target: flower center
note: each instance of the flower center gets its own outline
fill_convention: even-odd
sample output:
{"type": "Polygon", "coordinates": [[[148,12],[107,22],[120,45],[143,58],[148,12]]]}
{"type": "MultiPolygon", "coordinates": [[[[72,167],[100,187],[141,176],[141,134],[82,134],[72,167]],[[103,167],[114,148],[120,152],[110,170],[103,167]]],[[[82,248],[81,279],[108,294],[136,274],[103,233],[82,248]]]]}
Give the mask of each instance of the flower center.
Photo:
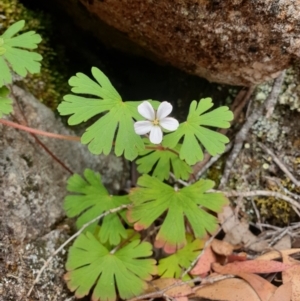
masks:
{"type": "Polygon", "coordinates": [[[159,126],[159,120],[158,119],[154,119],[153,122],[153,124],[157,126],[158,124],[159,126]]]}

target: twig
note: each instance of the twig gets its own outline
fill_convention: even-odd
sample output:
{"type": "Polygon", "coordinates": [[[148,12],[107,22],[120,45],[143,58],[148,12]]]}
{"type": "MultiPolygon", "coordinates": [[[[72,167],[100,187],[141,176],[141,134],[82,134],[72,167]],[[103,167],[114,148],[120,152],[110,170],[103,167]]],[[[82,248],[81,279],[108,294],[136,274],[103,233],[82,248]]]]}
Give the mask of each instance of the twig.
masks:
{"type": "Polygon", "coordinates": [[[231,169],[243,145],[243,144],[247,137],[247,135],[252,126],[263,113],[264,109],[269,107],[270,103],[272,103],[277,100],[278,96],[280,92],[285,73],[284,70],[279,77],[274,81],[272,89],[269,95],[265,101],[251,114],[243,126],[237,134],[235,138],[234,145],[233,149],[229,157],[226,162],[225,169],[219,187],[220,189],[224,188],[228,180],[231,169]]]}
{"type": "Polygon", "coordinates": [[[54,257],[55,256],[61,251],[62,251],[64,247],[82,233],[84,230],[86,228],[93,223],[104,217],[108,215],[119,211],[129,207],[129,205],[122,205],[118,207],[117,208],[111,209],[103,213],[97,217],[83,225],[79,230],[63,243],[60,247],[55,250],[51,256],[47,259],[42,267],[39,271],[35,279],[33,284],[27,294],[27,297],[29,297],[36,283],[38,283],[39,279],[40,279],[41,275],[46,268],[54,257]]]}
{"type": "Polygon", "coordinates": [[[155,292],[149,293],[132,298],[126,301],[135,301],[142,300],[150,298],[156,298],[161,297],[169,290],[175,287],[183,286],[184,285],[193,283],[197,282],[202,281],[202,278],[198,277],[195,278],[187,281],[178,282],[171,285],[165,288],[155,292]]]}
{"type": "Polygon", "coordinates": [[[190,184],[189,183],[184,181],[180,179],[177,179],[173,173],[171,172],[170,171],[170,176],[177,182],[183,185],[184,186],[189,186],[190,184]]]}
{"type": "Polygon", "coordinates": [[[291,173],[280,159],[266,146],[262,143],[259,142],[258,144],[265,152],[271,156],[273,160],[278,166],[288,177],[296,186],[300,186],[300,181],[297,180],[291,173]]]}
{"type": "Polygon", "coordinates": [[[272,240],[269,244],[270,247],[274,245],[288,233],[289,229],[289,227],[286,228],[282,230],[280,234],[275,236],[273,235],[274,238],[272,240]]]}
{"type": "Polygon", "coordinates": [[[219,158],[231,149],[232,145],[231,141],[230,143],[227,144],[223,153],[213,157],[201,168],[196,176],[196,179],[199,179],[214,163],[219,160],[219,158]]]}
{"type": "Polygon", "coordinates": [[[158,298],[164,296],[167,291],[172,289],[176,287],[181,287],[179,286],[187,285],[198,282],[201,282],[201,285],[197,286],[192,290],[196,290],[202,287],[203,285],[210,284],[230,278],[234,278],[236,276],[232,275],[228,274],[229,275],[220,275],[212,276],[214,277],[209,276],[205,278],[197,277],[193,279],[186,281],[178,282],[158,291],[141,295],[137,297],[132,298],[126,301],[135,301],[148,299],[153,298],[158,298]]]}
{"type": "Polygon", "coordinates": [[[260,231],[262,231],[262,227],[260,226],[259,225],[261,222],[260,212],[259,211],[255,203],[251,197],[251,202],[255,212],[257,218],[258,224],[258,227],[260,231]]]}
{"type": "Polygon", "coordinates": [[[270,180],[277,184],[281,189],[283,192],[297,199],[300,199],[300,195],[299,195],[295,193],[293,193],[283,186],[279,178],[273,177],[265,176],[265,178],[270,180]]]}
{"type": "Polygon", "coordinates": [[[278,192],[272,191],[258,190],[245,192],[239,191],[227,191],[213,190],[209,190],[212,192],[222,192],[225,196],[230,197],[236,197],[241,196],[245,197],[262,196],[271,196],[280,199],[284,200],[289,203],[293,206],[300,210],[300,203],[290,197],[285,195],[278,192]]]}

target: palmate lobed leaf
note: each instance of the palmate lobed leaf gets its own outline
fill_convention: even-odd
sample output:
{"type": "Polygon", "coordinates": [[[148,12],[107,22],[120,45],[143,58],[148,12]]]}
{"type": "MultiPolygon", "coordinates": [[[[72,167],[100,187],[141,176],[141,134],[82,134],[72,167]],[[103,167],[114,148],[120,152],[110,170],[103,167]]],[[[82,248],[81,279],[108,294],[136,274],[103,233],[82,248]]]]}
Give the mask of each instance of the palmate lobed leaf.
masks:
{"type": "Polygon", "coordinates": [[[37,44],[41,42],[41,36],[32,31],[27,32],[15,37],[13,36],[17,33],[24,27],[26,21],[22,20],[15,23],[8,28],[0,37],[0,86],[11,83],[12,81],[12,75],[10,71],[10,66],[12,70],[24,78],[28,72],[33,73],[31,74],[40,72],[40,65],[39,61],[41,61],[42,57],[40,54],[26,50],[27,49],[33,49],[37,48],[37,44]]]}
{"type": "Polygon", "coordinates": [[[183,138],[183,142],[180,151],[180,158],[186,161],[188,165],[192,165],[203,159],[203,152],[199,142],[204,146],[208,153],[214,156],[223,152],[225,148],[225,144],[229,142],[228,138],[222,134],[216,132],[204,127],[205,126],[209,126],[221,128],[228,128],[230,125],[229,121],[233,120],[233,113],[225,106],[220,107],[212,111],[202,114],[213,106],[212,100],[210,98],[200,99],[200,102],[193,101],[190,106],[189,114],[186,122],[181,123],[176,131],[165,136],[163,143],[163,146],[172,148],[176,146],[180,139],[183,138]]]}
{"type": "MultiPolygon", "coordinates": [[[[204,241],[199,239],[194,240],[190,234],[187,234],[187,243],[185,247],[179,250],[175,253],[165,258],[159,260],[158,265],[158,275],[164,278],[180,278],[183,271],[188,268],[198,255],[200,251],[204,246],[204,241]]],[[[186,280],[190,279],[190,275],[186,275],[182,280],[186,280]]]]}
{"type": "MultiPolygon", "coordinates": [[[[109,194],[101,182],[101,177],[99,173],[96,173],[89,169],[84,170],[85,179],[80,176],[81,175],[75,174],[69,178],[67,188],[67,190],[73,194],[66,196],[64,203],[64,209],[68,217],[73,217],[78,216],[76,224],[78,230],[86,223],[108,210],[119,207],[121,205],[130,203],[128,196],[113,196],[109,194]]],[[[121,217],[124,210],[107,215],[103,218],[99,236],[101,242],[104,243],[108,242],[112,245],[116,245],[119,244],[122,238],[127,238],[127,233],[124,225],[124,221],[121,217]]],[[[92,232],[96,229],[97,221],[85,229],[92,232]]]]}
{"type": "Polygon", "coordinates": [[[13,112],[12,100],[8,97],[9,91],[10,90],[6,87],[4,86],[0,88],[0,119],[4,114],[8,114],[12,112],[13,112]]]}
{"type": "Polygon", "coordinates": [[[146,149],[139,153],[140,157],[136,162],[137,166],[137,170],[141,173],[150,173],[153,169],[152,175],[156,177],[161,180],[165,180],[169,179],[171,170],[173,172],[176,178],[180,179],[187,180],[192,172],[192,168],[182,160],[179,157],[179,153],[181,145],[179,144],[173,149],[165,149],[167,148],[158,149],[156,145],[146,142],[145,145],[146,149]],[[152,147],[154,149],[148,149],[152,147]]]}
{"type": "Polygon", "coordinates": [[[135,223],[134,228],[140,230],[148,228],[156,219],[160,217],[166,212],[166,215],[156,238],[155,246],[164,248],[165,252],[172,253],[186,245],[185,230],[185,218],[187,219],[193,231],[196,238],[203,238],[207,232],[212,233],[217,229],[218,219],[200,207],[201,206],[215,212],[220,212],[228,202],[224,195],[220,193],[205,193],[214,186],[214,182],[209,180],[200,180],[193,184],[179,190],[172,187],[149,175],[144,175],[139,178],[138,183],[139,187],[132,190],[129,196],[134,205],[128,212],[128,217],[129,221],[135,223]]]}
{"type": "Polygon", "coordinates": [[[152,255],[152,247],[150,243],[146,242],[140,242],[140,240],[134,240],[121,247],[114,252],[110,251],[98,241],[96,237],[89,232],[82,234],[78,237],[69,251],[68,259],[66,265],[67,272],[64,277],[70,290],[75,292],[76,297],[80,298],[88,294],[93,287],[92,301],[112,301],[116,300],[117,296],[116,289],[122,299],[127,299],[141,294],[147,287],[146,280],[151,280],[152,275],[156,273],[156,261],[152,259],[144,259],[152,255]]]}
{"type": "Polygon", "coordinates": [[[98,68],[92,67],[92,74],[96,81],[81,73],[78,73],[69,80],[69,84],[73,87],[72,92],[79,94],[88,94],[98,97],[96,98],[86,97],[68,94],[64,97],[64,101],[57,107],[61,115],[73,115],[67,120],[70,125],[82,123],[99,114],[106,112],[106,114],[98,119],[94,124],[87,128],[86,132],[82,135],[81,142],[88,145],[89,150],[94,154],[98,154],[102,153],[106,155],[110,153],[114,144],[115,155],[120,156],[124,153],[125,158],[129,160],[135,159],[140,151],[144,150],[144,145],[141,137],[134,132],[133,118],[137,120],[141,118],[137,110],[137,106],[142,102],[123,102],[119,94],[112,85],[107,77],[98,68]]]}

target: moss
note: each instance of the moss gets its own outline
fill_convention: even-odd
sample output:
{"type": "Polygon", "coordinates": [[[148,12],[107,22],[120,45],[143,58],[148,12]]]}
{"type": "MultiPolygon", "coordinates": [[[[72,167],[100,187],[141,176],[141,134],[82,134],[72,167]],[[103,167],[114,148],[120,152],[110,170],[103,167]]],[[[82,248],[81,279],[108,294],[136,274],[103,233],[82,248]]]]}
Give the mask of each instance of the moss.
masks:
{"type": "Polygon", "coordinates": [[[40,34],[43,39],[36,51],[40,53],[43,57],[41,72],[40,74],[29,75],[21,82],[28,90],[49,107],[54,110],[60,102],[63,95],[69,91],[67,83],[68,78],[67,78],[63,60],[64,60],[62,50],[55,46],[53,47],[50,42],[50,38],[53,32],[52,20],[50,16],[42,12],[38,12],[28,9],[17,0],[0,0],[0,15],[1,19],[0,32],[1,33],[9,26],[19,20],[23,19],[27,22],[23,31],[33,30],[40,34]]]}
{"type": "MultiPolygon", "coordinates": [[[[260,213],[262,220],[271,224],[279,226],[284,226],[289,224],[293,222],[298,222],[298,217],[291,205],[287,202],[270,196],[271,197],[261,197],[255,198],[256,203],[260,213]]],[[[293,193],[299,194],[300,190],[300,187],[296,187],[288,178],[283,178],[285,179],[281,179],[281,186],[293,193]]],[[[268,185],[268,190],[275,191],[282,193],[282,191],[279,187],[274,185],[269,182],[268,185]]]]}

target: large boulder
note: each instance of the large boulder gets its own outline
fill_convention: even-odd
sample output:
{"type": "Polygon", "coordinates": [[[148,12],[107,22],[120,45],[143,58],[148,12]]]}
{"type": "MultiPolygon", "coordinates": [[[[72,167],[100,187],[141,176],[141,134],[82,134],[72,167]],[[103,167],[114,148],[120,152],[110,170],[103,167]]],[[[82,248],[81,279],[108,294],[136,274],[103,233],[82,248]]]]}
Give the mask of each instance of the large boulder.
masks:
{"type": "MultiPolygon", "coordinates": [[[[80,1],[93,16],[100,19],[124,34],[131,40],[135,42],[161,59],[189,73],[204,77],[211,81],[235,85],[246,85],[257,84],[275,78],[280,71],[288,67],[294,59],[300,57],[300,0],[294,0],[195,0],[129,0],[125,1],[117,0],[68,0],[69,10],[74,13],[73,7],[80,1]]],[[[103,31],[103,27],[92,26],[94,32],[103,31]]],[[[82,22],[81,17],[76,16],[83,27],[87,27],[86,22],[82,22]]],[[[90,18],[95,25],[95,18],[90,18]]]]}

